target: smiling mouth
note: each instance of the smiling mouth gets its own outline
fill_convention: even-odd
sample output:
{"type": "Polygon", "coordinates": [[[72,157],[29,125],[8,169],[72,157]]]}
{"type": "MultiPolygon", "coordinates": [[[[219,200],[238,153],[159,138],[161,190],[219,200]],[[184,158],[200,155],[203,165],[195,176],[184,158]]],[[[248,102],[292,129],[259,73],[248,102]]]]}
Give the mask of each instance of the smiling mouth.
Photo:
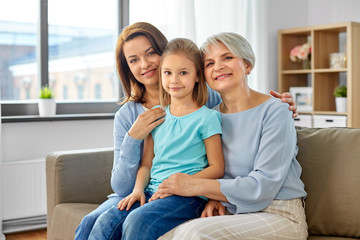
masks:
{"type": "Polygon", "coordinates": [[[220,75],[216,77],[215,76],[215,80],[221,80],[228,77],[232,75],[233,74],[222,74],[220,75]]]}
{"type": "Polygon", "coordinates": [[[175,91],[182,89],[181,87],[171,87],[168,89],[175,91]]]}
{"type": "Polygon", "coordinates": [[[141,74],[144,76],[149,75],[150,75],[156,71],[157,69],[158,68],[153,68],[155,69],[152,69],[141,74]]]}

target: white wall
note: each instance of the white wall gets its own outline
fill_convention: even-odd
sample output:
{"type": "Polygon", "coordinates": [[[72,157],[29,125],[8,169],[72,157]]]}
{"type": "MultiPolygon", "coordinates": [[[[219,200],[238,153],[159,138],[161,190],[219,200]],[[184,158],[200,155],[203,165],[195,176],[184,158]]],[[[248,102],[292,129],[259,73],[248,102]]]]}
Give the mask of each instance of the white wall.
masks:
{"type": "Polygon", "coordinates": [[[280,29],[316,25],[353,21],[356,22],[360,22],[360,13],[359,15],[360,4],[360,0],[269,0],[269,7],[268,11],[269,21],[269,30],[268,28],[269,36],[269,73],[270,89],[277,89],[278,84],[277,61],[277,46],[278,42],[277,37],[277,31],[280,29]]]}
{"type": "MultiPolygon", "coordinates": [[[[16,219],[27,217],[40,217],[46,213],[46,191],[45,168],[45,157],[50,152],[57,151],[83,149],[109,147],[113,147],[113,119],[106,120],[82,120],[60,121],[36,122],[8,123],[2,123],[1,130],[1,138],[2,150],[0,156],[2,159],[0,170],[9,169],[14,166],[19,166],[19,170],[15,173],[24,173],[19,177],[15,174],[10,175],[5,173],[1,174],[2,184],[6,183],[1,190],[0,195],[3,194],[3,199],[0,199],[0,220],[8,221],[15,218],[11,216],[16,216],[16,219]],[[15,208],[13,204],[23,197],[24,191],[14,191],[14,189],[20,189],[24,190],[22,181],[28,181],[27,189],[34,188],[32,192],[37,196],[28,196],[29,201],[24,204],[16,204],[15,208]],[[40,166],[40,174],[38,168],[27,171],[21,171],[24,167],[33,165],[40,166]]],[[[17,225],[4,227],[3,231],[9,232],[35,229],[44,226],[45,219],[41,220],[36,220],[37,224],[32,222],[26,223],[17,222],[17,225]]]]}
{"type": "Polygon", "coordinates": [[[277,65],[278,57],[278,44],[277,35],[279,29],[306,26],[307,22],[308,0],[270,0],[268,12],[268,19],[269,49],[268,59],[269,69],[269,88],[272,90],[277,90],[278,82],[277,73],[278,63],[277,65]]]}
{"type": "Polygon", "coordinates": [[[44,159],[48,153],[54,151],[92,148],[111,147],[113,146],[113,138],[112,134],[113,128],[113,120],[79,120],[69,121],[35,122],[11,123],[2,123],[2,151],[1,153],[3,162],[20,161],[38,159],[44,159]]]}
{"type": "Polygon", "coordinates": [[[316,25],[334,23],[347,22],[351,21],[356,22],[360,22],[360,1],[358,0],[308,0],[308,25],[316,25]]]}

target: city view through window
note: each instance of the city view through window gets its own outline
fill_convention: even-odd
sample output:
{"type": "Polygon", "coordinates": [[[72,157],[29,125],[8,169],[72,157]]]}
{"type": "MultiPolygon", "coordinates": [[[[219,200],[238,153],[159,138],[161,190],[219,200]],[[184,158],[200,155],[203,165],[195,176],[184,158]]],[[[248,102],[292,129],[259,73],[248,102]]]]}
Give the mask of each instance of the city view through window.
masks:
{"type": "MultiPolygon", "coordinates": [[[[54,89],[56,100],[65,101],[117,101],[119,97],[119,81],[115,71],[115,63],[114,52],[117,34],[117,24],[116,0],[106,1],[94,0],[90,1],[80,0],[75,1],[65,0],[48,0],[48,64],[49,78],[48,85],[54,89]]],[[[40,87],[39,74],[39,67],[37,62],[38,46],[37,37],[40,31],[38,21],[39,5],[37,0],[11,0],[0,9],[0,67],[1,101],[25,101],[37,99],[40,87]]]]}

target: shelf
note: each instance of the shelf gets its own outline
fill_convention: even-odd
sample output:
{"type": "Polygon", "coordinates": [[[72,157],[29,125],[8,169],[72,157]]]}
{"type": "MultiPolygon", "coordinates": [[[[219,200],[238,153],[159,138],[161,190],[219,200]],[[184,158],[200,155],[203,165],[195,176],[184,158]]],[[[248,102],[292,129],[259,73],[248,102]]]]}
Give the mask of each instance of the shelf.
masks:
{"type": "Polygon", "coordinates": [[[314,72],[317,73],[334,73],[343,72],[347,72],[347,68],[332,69],[330,68],[325,68],[321,69],[315,69],[314,72]]]}
{"type": "Polygon", "coordinates": [[[280,73],[285,74],[309,74],[313,72],[316,73],[336,73],[347,72],[347,68],[332,69],[330,68],[324,68],[322,69],[315,69],[313,70],[309,69],[305,69],[297,70],[299,69],[293,70],[284,70],[280,73]]]}
{"type": "Polygon", "coordinates": [[[300,70],[286,70],[282,71],[282,74],[307,74],[311,73],[311,70],[309,69],[304,69],[300,70]]]}
{"type": "Polygon", "coordinates": [[[298,113],[302,115],[331,115],[342,116],[346,116],[349,115],[345,112],[343,112],[339,113],[341,112],[331,111],[317,111],[307,112],[303,112],[299,111],[298,113]]]}
{"type": "MultiPolygon", "coordinates": [[[[347,120],[346,127],[360,128],[360,87],[360,55],[360,23],[350,22],[341,23],[284,29],[278,31],[278,80],[279,92],[287,92],[293,87],[305,87],[312,88],[312,112],[299,112],[300,114],[315,115],[322,115],[345,116],[347,120]],[[296,46],[303,44],[307,42],[311,43],[311,69],[302,69],[302,64],[298,62],[292,62],[289,56],[291,50],[296,46]],[[334,94],[334,89],[340,85],[347,85],[347,112],[337,113],[334,94]],[[333,53],[343,53],[344,55],[337,58],[333,53]],[[330,64],[333,66],[346,66],[342,68],[330,68],[330,64]]],[[[303,94],[298,94],[294,97],[297,102],[303,101],[303,94]]]]}
{"type": "Polygon", "coordinates": [[[347,116],[348,114],[344,112],[340,113],[341,112],[331,111],[315,111],[311,114],[322,115],[334,115],[343,116],[347,116]]]}

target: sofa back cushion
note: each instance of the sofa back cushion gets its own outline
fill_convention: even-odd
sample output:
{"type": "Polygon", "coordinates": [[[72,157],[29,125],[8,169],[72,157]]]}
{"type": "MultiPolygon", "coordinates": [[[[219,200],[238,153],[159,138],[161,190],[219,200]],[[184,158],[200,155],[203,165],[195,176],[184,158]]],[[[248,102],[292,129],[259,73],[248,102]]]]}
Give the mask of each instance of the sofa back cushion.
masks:
{"type": "Polygon", "coordinates": [[[302,178],[308,195],[305,201],[305,208],[309,232],[310,235],[326,235],[350,237],[360,238],[360,129],[340,128],[325,128],[321,129],[311,128],[297,128],[298,144],[299,150],[297,158],[303,169],[302,178]]]}

